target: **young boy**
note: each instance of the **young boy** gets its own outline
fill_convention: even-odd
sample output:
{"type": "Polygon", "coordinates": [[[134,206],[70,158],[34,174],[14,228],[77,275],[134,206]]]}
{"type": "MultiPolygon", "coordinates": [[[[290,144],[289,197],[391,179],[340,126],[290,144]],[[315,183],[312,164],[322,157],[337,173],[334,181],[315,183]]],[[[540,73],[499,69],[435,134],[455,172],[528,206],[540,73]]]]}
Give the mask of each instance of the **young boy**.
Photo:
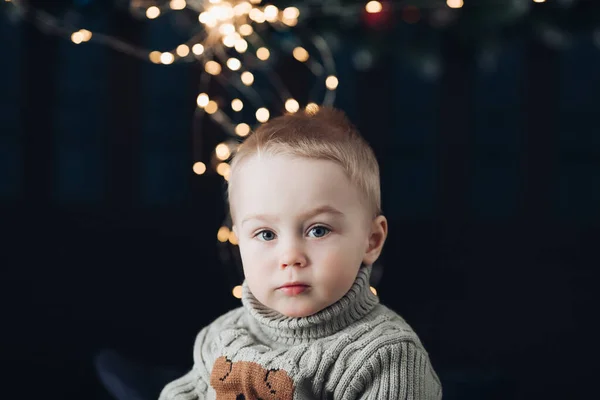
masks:
{"type": "Polygon", "coordinates": [[[381,304],[369,287],[370,268],[380,255],[387,233],[387,222],[380,209],[379,167],[373,151],[340,111],[324,108],[316,112],[302,112],[277,118],[259,127],[239,148],[232,161],[228,195],[234,231],[238,239],[245,277],[241,307],[221,316],[198,334],[193,351],[194,366],[186,375],[168,384],[161,393],[160,399],[202,399],[261,400],[272,399],[441,399],[442,394],[440,382],[418,337],[401,317],[381,304]]]}

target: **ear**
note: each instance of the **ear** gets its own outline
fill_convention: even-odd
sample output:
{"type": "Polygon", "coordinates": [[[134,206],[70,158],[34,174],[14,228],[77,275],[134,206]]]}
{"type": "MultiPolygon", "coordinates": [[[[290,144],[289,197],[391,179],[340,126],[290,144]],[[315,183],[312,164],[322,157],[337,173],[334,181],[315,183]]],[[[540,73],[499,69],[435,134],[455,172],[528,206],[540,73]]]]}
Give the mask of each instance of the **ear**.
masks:
{"type": "Polygon", "coordinates": [[[363,260],[363,264],[372,266],[379,257],[383,248],[383,246],[387,237],[388,228],[387,219],[382,215],[380,215],[371,222],[370,232],[368,240],[368,245],[363,260]]]}

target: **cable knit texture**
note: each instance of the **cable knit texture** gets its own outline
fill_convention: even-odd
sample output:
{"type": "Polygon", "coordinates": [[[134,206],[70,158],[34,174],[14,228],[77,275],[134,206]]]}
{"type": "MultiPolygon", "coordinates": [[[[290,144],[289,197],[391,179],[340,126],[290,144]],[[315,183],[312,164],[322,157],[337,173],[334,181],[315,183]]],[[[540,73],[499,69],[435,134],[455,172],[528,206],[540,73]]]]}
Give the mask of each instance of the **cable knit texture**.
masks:
{"type": "Polygon", "coordinates": [[[251,293],[245,281],[243,286],[242,307],[233,310],[217,319],[198,334],[194,347],[194,366],[186,375],[168,384],[161,393],[160,400],[230,399],[234,400],[299,399],[418,399],[437,400],[442,398],[441,385],[424,348],[416,334],[400,316],[379,303],[379,299],[371,292],[369,284],[370,267],[362,267],[352,287],[344,297],[329,307],[311,316],[300,318],[287,317],[262,305],[251,293]]]}

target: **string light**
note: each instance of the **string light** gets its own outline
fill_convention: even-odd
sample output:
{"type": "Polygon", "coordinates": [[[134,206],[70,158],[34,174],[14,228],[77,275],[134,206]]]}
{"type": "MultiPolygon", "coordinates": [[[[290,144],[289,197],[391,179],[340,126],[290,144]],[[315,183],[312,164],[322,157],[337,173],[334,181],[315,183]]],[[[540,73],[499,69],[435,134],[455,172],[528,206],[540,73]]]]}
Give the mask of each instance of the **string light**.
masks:
{"type": "Polygon", "coordinates": [[[229,240],[230,243],[234,245],[238,245],[239,243],[237,238],[234,232],[232,231],[230,231],[228,240],[229,240]]]}
{"type": "Polygon", "coordinates": [[[162,53],[158,51],[152,51],[149,55],[149,57],[150,61],[156,64],[159,64],[161,59],[161,55],[162,53]]]}
{"type": "Polygon", "coordinates": [[[228,145],[224,143],[220,143],[220,144],[216,146],[215,151],[217,158],[221,160],[225,160],[229,158],[231,154],[231,153],[230,149],[228,145]]]}
{"type": "Polygon", "coordinates": [[[161,12],[159,8],[155,6],[151,6],[146,10],[146,14],[147,18],[152,19],[154,19],[160,16],[161,12]]]}
{"type": "Polygon", "coordinates": [[[269,110],[263,106],[256,111],[256,118],[259,122],[264,123],[268,121],[270,116],[269,110]]]}
{"type": "Polygon", "coordinates": [[[209,100],[209,101],[205,107],[204,108],[205,112],[209,114],[213,114],[217,112],[218,110],[218,104],[213,100],[209,100]]]}
{"type": "Polygon", "coordinates": [[[189,55],[190,51],[189,47],[187,45],[183,44],[182,44],[177,47],[176,51],[179,57],[185,57],[189,55]]]}
{"type": "Polygon", "coordinates": [[[240,78],[244,85],[249,86],[253,84],[254,80],[254,76],[251,72],[247,71],[246,71],[242,73],[240,78]]]}
{"type": "Polygon", "coordinates": [[[206,171],[206,166],[204,163],[200,162],[197,162],[193,164],[193,172],[197,174],[197,175],[201,175],[205,173],[206,171]]]}
{"type": "Polygon", "coordinates": [[[368,13],[377,13],[381,12],[383,8],[382,4],[378,1],[370,1],[366,4],[365,8],[368,13]]]}
{"type": "Polygon", "coordinates": [[[290,98],[285,103],[285,108],[288,112],[293,113],[297,112],[298,111],[300,107],[298,102],[294,99],[290,98]]]}
{"type": "Polygon", "coordinates": [[[288,7],[284,9],[282,14],[284,19],[296,19],[299,17],[300,13],[298,8],[294,7],[288,7]]]}
{"type": "Polygon", "coordinates": [[[203,45],[198,43],[199,44],[195,44],[192,48],[192,52],[196,55],[202,55],[204,51],[204,47],[203,45]]]}
{"type": "Polygon", "coordinates": [[[270,52],[267,48],[263,47],[257,49],[256,55],[260,60],[264,61],[268,60],[270,56],[270,52]]]}
{"type": "Polygon", "coordinates": [[[243,36],[248,36],[252,34],[254,30],[253,29],[251,25],[247,24],[242,24],[238,29],[239,34],[243,36]]]}
{"type": "Polygon", "coordinates": [[[308,104],[307,105],[305,108],[305,113],[311,115],[316,114],[319,110],[320,108],[316,103],[312,102],[308,104]]]}
{"type": "Polygon", "coordinates": [[[213,75],[217,75],[221,73],[222,69],[221,65],[218,63],[214,61],[211,60],[205,63],[205,71],[210,74],[213,75]]]}
{"type": "Polygon", "coordinates": [[[464,3],[464,1],[462,0],[447,0],[447,6],[451,8],[455,9],[463,7],[464,3]]]}
{"type": "Polygon", "coordinates": [[[186,0],[171,0],[170,3],[170,8],[173,10],[182,10],[186,8],[187,6],[186,0]]]}
{"type": "Polygon", "coordinates": [[[301,62],[305,62],[307,61],[309,57],[309,53],[303,47],[297,46],[299,47],[294,48],[293,53],[294,58],[299,61],[301,62]]]}
{"type": "Polygon", "coordinates": [[[236,71],[240,69],[241,67],[241,63],[239,59],[235,58],[231,58],[227,60],[227,64],[228,68],[232,70],[232,71],[236,71]]]}
{"type": "Polygon", "coordinates": [[[377,290],[372,286],[370,286],[370,289],[373,294],[377,296],[377,290]]]}
{"type": "Polygon", "coordinates": [[[326,80],[326,87],[331,90],[335,90],[338,86],[339,83],[338,78],[332,75],[333,76],[329,76],[326,80]]]}
{"type": "Polygon", "coordinates": [[[235,286],[232,290],[232,293],[235,298],[239,299],[243,298],[242,297],[243,290],[241,285],[237,285],[239,286],[235,286]]]}
{"type": "Polygon", "coordinates": [[[223,242],[223,243],[227,242],[229,238],[230,230],[227,226],[221,226],[218,231],[217,233],[217,237],[218,241],[223,242]]]}
{"type": "Polygon", "coordinates": [[[270,22],[274,22],[278,19],[279,11],[277,7],[273,5],[267,5],[264,9],[264,16],[266,20],[270,22]]]}
{"type": "Polygon", "coordinates": [[[532,0],[536,3],[543,3],[547,0],[532,0]]]}
{"type": "Polygon", "coordinates": [[[232,110],[236,111],[237,112],[241,111],[243,108],[243,103],[239,98],[238,100],[237,98],[232,100],[231,105],[232,110]]]}
{"type": "Polygon", "coordinates": [[[209,97],[206,93],[202,93],[198,95],[197,99],[197,103],[198,107],[203,108],[207,106],[209,102],[209,97]]]}
{"type": "Polygon", "coordinates": [[[218,164],[216,168],[217,173],[222,176],[226,175],[230,169],[230,165],[228,163],[222,162],[218,164]]]}
{"type": "Polygon", "coordinates": [[[83,35],[82,33],[78,31],[79,32],[74,32],[71,36],[72,43],[79,44],[83,42],[83,35]]]}
{"type": "Polygon", "coordinates": [[[244,123],[239,123],[235,128],[235,132],[238,136],[243,137],[247,136],[250,132],[250,128],[248,124],[244,123]]]}
{"type": "Polygon", "coordinates": [[[235,46],[234,46],[236,51],[239,53],[245,53],[248,48],[248,44],[246,40],[240,38],[240,39],[236,41],[235,46]]]}
{"type": "Polygon", "coordinates": [[[162,64],[169,65],[173,63],[175,59],[173,54],[169,52],[165,52],[161,54],[160,60],[162,64]]]}

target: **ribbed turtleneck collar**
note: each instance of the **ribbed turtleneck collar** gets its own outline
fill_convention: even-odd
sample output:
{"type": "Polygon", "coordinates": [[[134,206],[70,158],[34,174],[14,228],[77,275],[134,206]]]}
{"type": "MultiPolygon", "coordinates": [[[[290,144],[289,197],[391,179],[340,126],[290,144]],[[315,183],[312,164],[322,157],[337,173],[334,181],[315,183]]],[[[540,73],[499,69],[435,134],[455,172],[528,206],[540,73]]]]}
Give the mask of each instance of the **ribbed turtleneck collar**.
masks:
{"type": "Polygon", "coordinates": [[[272,342],[291,345],[307,343],[313,340],[331,335],[343,329],[367,315],[379,302],[378,297],[371,292],[369,282],[371,266],[362,266],[352,287],[339,301],[315,314],[300,318],[288,317],[265,306],[256,299],[250,291],[246,280],[243,285],[242,303],[251,316],[262,333],[272,342]]]}

